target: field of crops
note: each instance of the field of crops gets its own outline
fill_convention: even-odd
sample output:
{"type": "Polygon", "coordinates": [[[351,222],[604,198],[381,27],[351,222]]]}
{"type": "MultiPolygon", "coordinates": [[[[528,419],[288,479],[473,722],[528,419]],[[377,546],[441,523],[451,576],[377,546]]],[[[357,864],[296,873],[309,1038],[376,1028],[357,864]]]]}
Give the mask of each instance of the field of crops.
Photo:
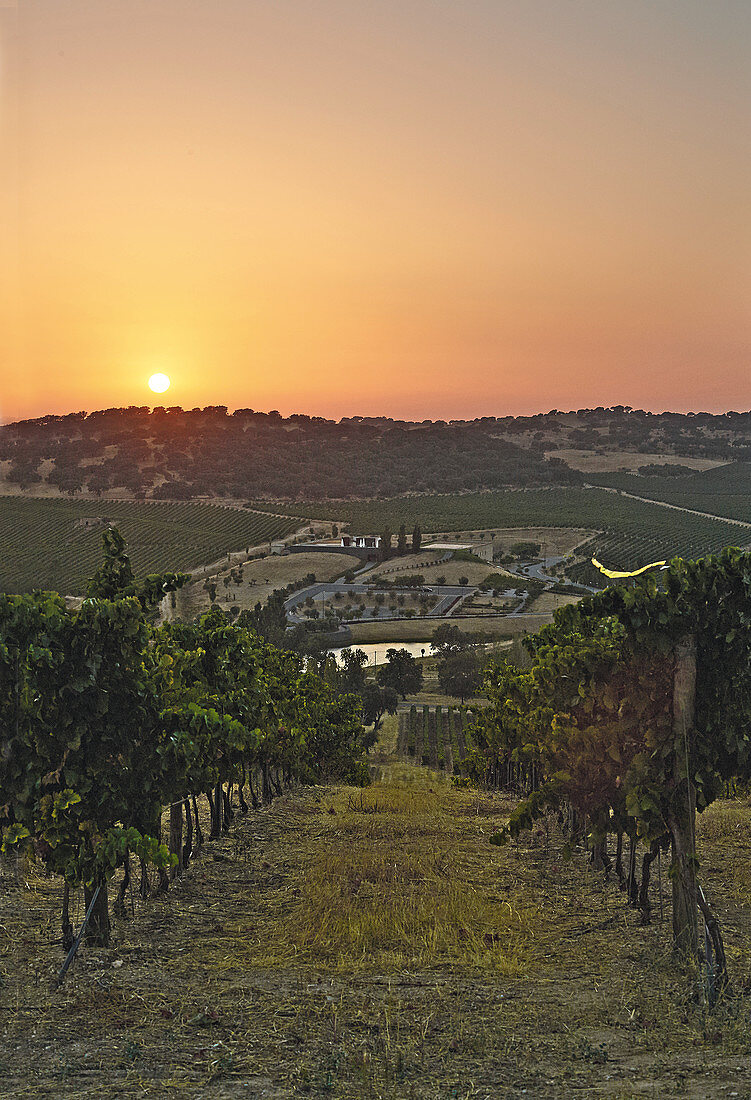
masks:
{"type": "MultiPolygon", "coordinates": [[[[748,546],[751,541],[751,529],[658,508],[660,521],[651,526],[637,523],[603,531],[578,548],[577,553],[588,559],[594,556],[608,568],[627,570],[635,569],[658,560],[668,560],[673,557],[697,558],[718,552],[727,546],[748,546]],[[670,517],[678,517],[678,523],[670,523],[670,517]]],[[[603,577],[587,560],[568,569],[567,576],[579,583],[595,585],[605,584],[603,577]]]]}
{"type": "MultiPolygon", "coordinates": [[[[389,525],[394,532],[403,521],[409,530],[418,522],[424,533],[476,532],[493,527],[578,527],[598,531],[586,551],[613,567],[634,568],[656,559],[675,556],[698,557],[730,545],[750,545],[751,529],[622,497],[602,489],[555,489],[491,493],[436,495],[334,504],[330,502],[273,506],[275,511],[289,511],[290,519],[212,505],[177,502],[136,502],[0,497],[0,590],[16,592],[39,588],[78,594],[100,560],[102,530],[107,521],[117,524],[126,536],[136,571],[141,574],[166,569],[189,569],[218,558],[224,553],[283,536],[300,524],[293,516],[308,515],[347,521],[355,532],[379,532],[389,525]]],[[[663,499],[751,518],[751,467],[737,464],[678,479],[631,479],[644,496],[659,489],[663,499]],[[701,482],[703,495],[689,496],[689,483],[701,482]]],[[[629,475],[607,475],[610,480],[629,475]]]]}
{"type": "MultiPolygon", "coordinates": [[[[394,530],[404,521],[409,532],[417,522],[424,532],[448,533],[458,531],[471,534],[492,527],[558,526],[587,528],[598,532],[585,551],[618,568],[636,568],[653,560],[676,556],[697,557],[716,552],[727,545],[751,545],[751,530],[719,520],[697,516],[619,496],[600,489],[557,488],[548,490],[527,490],[491,493],[421,496],[388,500],[345,503],[334,506],[322,503],[294,506],[300,512],[346,520],[357,533],[379,532],[389,525],[394,530]]],[[[719,477],[729,467],[722,467],[696,476],[703,478],[719,477]]]]}
{"type": "Polygon", "coordinates": [[[299,522],[206,504],[146,502],[94,501],[1,497],[0,502],[0,591],[21,592],[36,589],[55,590],[67,594],[80,594],[102,557],[102,533],[108,521],[118,526],[125,538],[135,571],[139,575],[165,570],[187,570],[218,559],[222,554],[283,536],[296,528],[299,522]]]}
{"type": "MultiPolygon", "coordinates": [[[[380,533],[387,526],[396,531],[400,523],[405,523],[409,533],[416,522],[424,533],[472,532],[490,528],[543,526],[560,527],[580,527],[595,530],[638,526],[664,529],[666,534],[693,531],[700,542],[710,531],[701,517],[688,517],[597,489],[555,488],[546,490],[530,490],[448,495],[421,495],[380,500],[345,502],[310,502],[291,505],[260,503],[258,508],[346,521],[356,533],[380,533]]],[[[730,536],[734,529],[732,525],[723,525],[730,536]]],[[[638,478],[637,483],[647,485],[649,479],[638,478]]],[[[717,470],[697,476],[708,477],[717,470]]],[[[621,475],[601,475],[603,479],[621,475]]]]}
{"type": "Polygon", "coordinates": [[[751,522],[751,463],[733,463],[682,477],[644,477],[626,473],[605,473],[591,475],[591,480],[600,485],[605,485],[641,496],[720,516],[751,522]]]}
{"type": "Polygon", "coordinates": [[[399,728],[397,750],[402,757],[444,771],[449,775],[463,775],[463,763],[472,745],[468,730],[473,718],[463,707],[419,706],[413,704],[408,713],[399,713],[399,728]]]}

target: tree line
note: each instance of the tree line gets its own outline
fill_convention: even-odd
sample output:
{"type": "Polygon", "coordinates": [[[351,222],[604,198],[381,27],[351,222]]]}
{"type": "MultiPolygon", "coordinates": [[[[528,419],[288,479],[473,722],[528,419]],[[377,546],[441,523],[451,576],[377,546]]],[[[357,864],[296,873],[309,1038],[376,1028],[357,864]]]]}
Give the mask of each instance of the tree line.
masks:
{"type": "Polygon", "coordinates": [[[10,460],[9,479],[25,489],[45,482],[66,493],[124,491],[140,497],[179,500],[201,496],[301,500],[319,498],[393,496],[416,491],[452,491],[525,485],[578,484],[584,479],[559,460],[547,461],[543,455],[499,435],[491,424],[430,422],[415,425],[351,417],[338,423],[324,419],[240,409],[230,416],[224,406],[205,409],[105,410],[101,413],[42,418],[0,428],[0,459],[10,460]],[[52,463],[48,473],[41,465],[45,459],[52,463]]]}

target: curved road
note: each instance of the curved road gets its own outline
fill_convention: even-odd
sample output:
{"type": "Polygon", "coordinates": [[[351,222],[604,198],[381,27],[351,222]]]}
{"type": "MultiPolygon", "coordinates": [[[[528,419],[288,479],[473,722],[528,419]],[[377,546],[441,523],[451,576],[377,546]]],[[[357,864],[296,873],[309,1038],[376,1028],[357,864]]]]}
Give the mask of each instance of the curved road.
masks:
{"type": "Polygon", "coordinates": [[[515,575],[522,577],[528,577],[537,579],[548,584],[561,584],[565,586],[573,586],[579,588],[585,588],[593,594],[601,590],[578,582],[572,582],[568,578],[551,576],[543,571],[555,565],[564,560],[561,556],[545,558],[543,562],[526,564],[522,563],[507,565],[503,567],[515,575]]]}
{"type": "MultiPolygon", "coordinates": [[[[284,602],[284,606],[293,621],[303,621],[303,616],[297,614],[296,610],[310,596],[314,600],[324,592],[328,595],[339,592],[346,595],[359,596],[375,592],[374,586],[361,583],[348,584],[343,582],[333,581],[316,583],[294,593],[284,602]]],[[[477,592],[477,588],[470,586],[425,586],[422,591],[428,589],[438,598],[428,617],[444,616],[452,605],[461,598],[466,597],[477,592]]],[[[389,620],[400,617],[389,614],[375,616],[376,619],[389,620]]],[[[405,592],[419,590],[404,588],[405,592]]],[[[373,621],[370,616],[367,621],[373,621]]]]}

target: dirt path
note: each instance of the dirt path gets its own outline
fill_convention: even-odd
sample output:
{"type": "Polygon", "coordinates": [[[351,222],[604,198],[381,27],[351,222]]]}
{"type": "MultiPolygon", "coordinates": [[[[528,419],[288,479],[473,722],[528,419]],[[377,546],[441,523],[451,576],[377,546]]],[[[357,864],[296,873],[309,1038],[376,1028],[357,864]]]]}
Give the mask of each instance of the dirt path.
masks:
{"type": "MultiPolygon", "coordinates": [[[[375,783],[364,792],[345,788],[299,789],[235,823],[229,836],[211,845],[169,896],[149,899],[134,920],[120,922],[111,950],[84,950],[63,990],[50,992],[49,981],[61,959],[53,944],[59,887],[35,873],[3,877],[0,895],[0,1097],[242,1097],[248,1100],[298,1097],[383,1098],[424,1100],[595,1097],[711,1100],[751,1094],[748,1011],[744,997],[707,1019],[669,955],[667,920],[642,930],[619,890],[590,873],[582,854],[565,863],[558,839],[539,828],[527,846],[491,847],[487,839],[511,809],[504,797],[457,789],[426,769],[395,762],[388,743],[374,765],[375,783]]],[[[735,974],[750,943],[747,923],[729,944],[735,974]]]]}

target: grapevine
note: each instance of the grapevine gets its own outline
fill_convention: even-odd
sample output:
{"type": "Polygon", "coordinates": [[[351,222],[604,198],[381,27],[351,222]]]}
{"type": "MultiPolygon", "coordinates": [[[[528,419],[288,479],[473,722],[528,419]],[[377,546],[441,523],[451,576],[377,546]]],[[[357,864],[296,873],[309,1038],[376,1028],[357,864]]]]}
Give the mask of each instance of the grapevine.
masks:
{"type": "MultiPolygon", "coordinates": [[[[729,548],[717,556],[694,561],[673,558],[659,585],[652,574],[630,587],[613,587],[556,612],[554,623],[531,640],[532,667],[524,672],[502,664],[490,670],[486,684],[491,705],[476,722],[478,750],[473,765],[474,778],[489,779],[498,766],[514,766],[524,770],[528,797],[516,808],[504,835],[516,835],[549,809],[571,806],[577,827],[586,833],[594,853],[603,856],[605,835],[610,831],[622,836],[648,843],[649,864],[661,848],[671,847],[673,894],[673,928],[676,945],[697,954],[697,867],[693,841],[695,811],[701,812],[724,791],[727,781],[751,777],[751,740],[747,729],[751,704],[751,555],[729,548]]],[[[640,897],[646,910],[644,882],[640,897]]]]}
{"type": "Polygon", "coordinates": [[[0,597],[0,820],[3,851],[24,850],[38,858],[70,888],[83,884],[87,902],[100,890],[91,925],[91,939],[108,942],[107,882],[121,865],[129,879],[131,855],[158,868],[163,889],[169,884],[169,873],[185,867],[187,846],[182,843],[183,815],[190,835],[200,842],[200,828],[195,811],[195,794],[206,792],[213,807],[213,834],[227,827],[231,809],[228,787],[260,772],[265,798],[280,790],[280,777],[310,781],[333,776],[367,783],[361,740],[360,705],[353,695],[338,696],[320,677],[303,669],[301,658],[278,650],[214,611],[194,625],[151,626],[148,615],[158,600],[188,579],[179,573],[135,580],[119,532],[111,531],[105,535],[105,561],[89,584],[89,595],[78,611],[69,611],[61,597],[52,593],[0,597]],[[163,807],[170,806],[171,846],[161,844],[160,822],[163,807]]]}

